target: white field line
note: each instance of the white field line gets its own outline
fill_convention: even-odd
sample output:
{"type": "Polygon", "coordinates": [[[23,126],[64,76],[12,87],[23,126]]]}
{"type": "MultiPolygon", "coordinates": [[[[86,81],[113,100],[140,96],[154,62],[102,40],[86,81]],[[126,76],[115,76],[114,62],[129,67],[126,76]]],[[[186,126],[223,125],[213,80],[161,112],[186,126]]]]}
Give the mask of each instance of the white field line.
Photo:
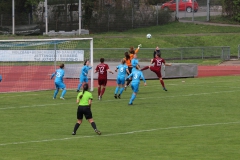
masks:
{"type": "MultiPolygon", "coordinates": [[[[138,97],[138,99],[157,99],[155,98],[161,99],[168,98],[185,97],[193,96],[206,95],[217,94],[228,93],[239,92],[240,90],[230,90],[232,91],[228,91],[212,92],[204,93],[190,94],[175,96],[169,96],[153,97],[148,97],[144,98],[138,97]]],[[[26,108],[41,107],[52,106],[65,104],[66,105],[76,105],[76,103],[72,102],[70,103],[60,103],[48,104],[34,105],[26,106],[10,107],[0,108],[0,110],[14,109],[21,108],[26,108]]],[[[102,103],[115,102],[117,101],[114,99],[112,100],[99,101],[102,103]]],[[[96,100],[96,101],[92,103],[95,104],[93,103],[98,103],[100,102],[96,100]]],[[[129,98],[127,99],[120,99],[123,100],[129,100],[129,98]]],[[[63,99],[62,101],[64,101],[63,99]]]]}
{"type": "Polygon", "coordinates": [[[87,138],[104,137],[116,136],[121,135],[125,135],[139,133],[146,132],[150,132],[162,130],[180,129],[185,128],[192,128],[208,126],[228,125],[235,124],[239,124],[240,122],[240,121],[236,121],[238,122],[232,122],[220,123],[204,124],[200,124],[185,126],[177,126],[162,128],[158,128],[146,130],[140,130],[127,132],[117,133],[108,134],[104,135],[105,134],[98,136],[100,135],[84,136],[74,136],[65,138],[55,139],[49,139],[34,141],[16,142],[5,143],[1,143],[0,146],[17,145],[23,144],[36,143],[51,142],[56,141],[60,141],[76,139],[87,138]]]}
{"type": "Polygon", "coordinates": [[[20,95],[15,95],[5,96],[1,96],[0,98],[11,98],[20,97],[25,96],[23,97],[28,96],[36,96],[40,94],[30,94],[24,95],[18,94],[20,95]]]}

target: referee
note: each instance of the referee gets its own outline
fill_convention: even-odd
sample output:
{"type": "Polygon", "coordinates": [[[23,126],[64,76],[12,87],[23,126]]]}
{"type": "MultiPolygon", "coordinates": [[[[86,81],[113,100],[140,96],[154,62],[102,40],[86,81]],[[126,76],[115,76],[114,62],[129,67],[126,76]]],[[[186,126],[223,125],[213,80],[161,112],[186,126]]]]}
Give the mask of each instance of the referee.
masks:
{"type": "Polygon", "coordinates": [[[93,97],[91,93],[88,91],[88,87],[89,88],[87,83],[86,82],[83,86],[83,91],[78,94],[77,98],[77,102],[79,105],[77,111],[77,123],[75,125],[74,129],[72,133],[72,135],[76,135],[76,131],[77,131],[82,122],[83,116],[84,115],[85,117],[89,122],[93,128],[95,132],[99,135],[101,135],[101,132],[98,130],[97,129],[96,125],[92,117],[91,106],[92,101],[93,97]]]}

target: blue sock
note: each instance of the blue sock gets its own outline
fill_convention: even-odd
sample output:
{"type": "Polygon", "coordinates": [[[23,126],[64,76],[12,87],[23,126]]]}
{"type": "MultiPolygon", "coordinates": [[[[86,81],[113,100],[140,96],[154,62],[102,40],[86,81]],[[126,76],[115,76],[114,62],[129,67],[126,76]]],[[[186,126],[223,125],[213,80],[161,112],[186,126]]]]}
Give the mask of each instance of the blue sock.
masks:
{"type": "Polygon", "coordinates": [[[120,91],[120,96],[124,90],[124,88],[121,88],[120,91]]]}
{"type": "Polygon", "coordinates": [[[56,89],[54,93],[54,97],[55,99],[59,91],[59,89],[56,89]]]}
{"type": "Polygon", "coordinates": [[[65,93],[66,95],[67,90],[65,89],[63,89],[61,96],[62,97],[64,97],[65,93]]]}
{"type": "Polygon", "coordinates": [[[118,85],[115,90],[115,94],[117,94],[119,90],[119,89],[118,85]]]}
{"type": "Polygon", "coordinates": [[[79,83],[78,86],[77,90],[81,90],[80,89],[82,85],[82,83],[79,83]]]}
{"type": "Polygon", "coordinates": [[[133,93],[130,100],[130,103],[132,103],[136,97],[135,93],[134,95],[133,93]]]}

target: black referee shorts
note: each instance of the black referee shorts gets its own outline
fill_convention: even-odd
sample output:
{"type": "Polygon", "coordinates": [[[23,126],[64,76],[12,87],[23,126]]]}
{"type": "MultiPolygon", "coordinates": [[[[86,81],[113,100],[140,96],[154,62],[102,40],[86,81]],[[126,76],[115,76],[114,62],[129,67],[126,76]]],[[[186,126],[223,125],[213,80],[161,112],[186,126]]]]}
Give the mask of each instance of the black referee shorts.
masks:
{"type": "Polygon", "coordinates": [[[92,114],[91,110],[89,106],[78,106],[77,113],[77,119],[83,119],[83,114],[87,120],[92,118],[92,114]]]}

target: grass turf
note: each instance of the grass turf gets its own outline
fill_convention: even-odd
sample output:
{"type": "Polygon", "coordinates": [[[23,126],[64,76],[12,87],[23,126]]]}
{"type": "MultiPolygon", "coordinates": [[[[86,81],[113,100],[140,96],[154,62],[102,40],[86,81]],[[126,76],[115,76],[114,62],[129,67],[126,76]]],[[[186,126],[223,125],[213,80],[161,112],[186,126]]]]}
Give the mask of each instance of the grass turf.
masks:
{"type": "Polygon", "coordinates": [[[97,136],[85,118],[76,135],[72,137],[71,133],[76,122],[76,92],[69,90],[65,96],[66,100],[52,99],[53,91],[47,91],[16,93],[7,93],[1,94],[0,101],[0,140],[1,160],[24,159],[44,160],[65,159],[69,160],[80,159],[172,159],[238,159],[240,156],[239,133],[240,131],[239,126],[240,122],[239,115],[240,110],[238,102],[240,90],[238,76],[229,76],[225,77],[196,78],[178,79],[165,79],[165,84],[168,91],[163,91],[158,80],[147,80],[147,85],[145,88],[141,82],[139,93],[132,106],[127,105],[132,92],[130,88],[123,92],[122,99],[117,99],[113,98],[115,87],[107,87],[106,91],[101,102],[97,100],[97,90],[93,91],[94,99],[92,106],[93,116],[98,128],[102,132],[101,136],[97,136]]]}

